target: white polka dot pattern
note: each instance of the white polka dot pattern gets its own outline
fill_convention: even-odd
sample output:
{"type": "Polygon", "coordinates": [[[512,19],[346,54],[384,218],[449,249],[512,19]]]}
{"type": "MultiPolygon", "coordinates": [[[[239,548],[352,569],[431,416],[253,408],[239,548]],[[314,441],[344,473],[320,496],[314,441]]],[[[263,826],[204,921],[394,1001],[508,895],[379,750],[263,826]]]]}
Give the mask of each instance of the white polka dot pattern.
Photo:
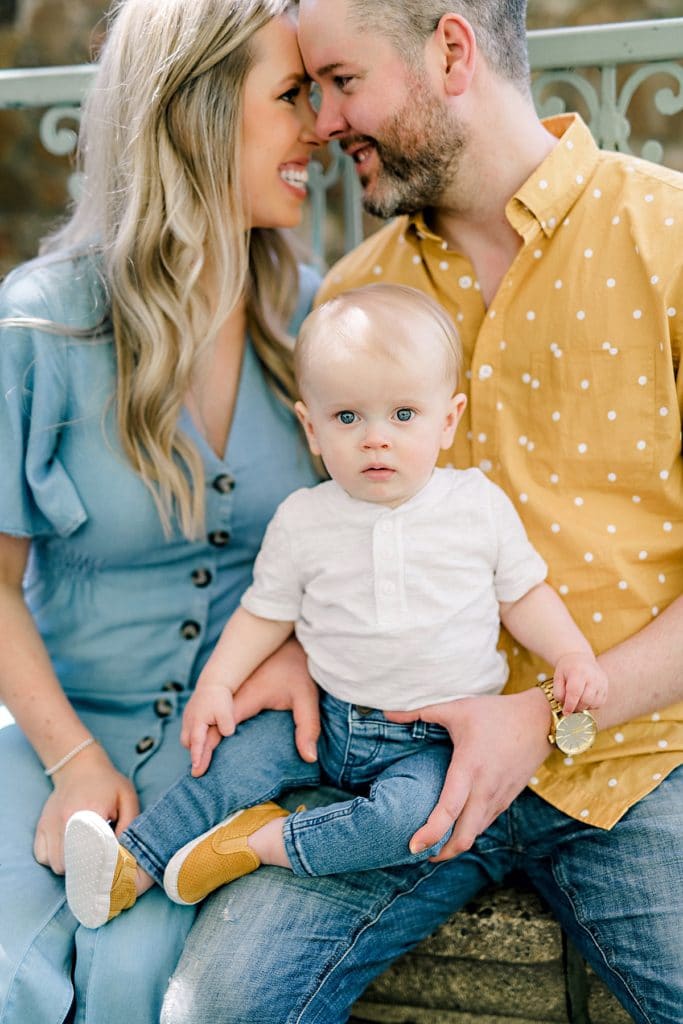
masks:
{"type": "MultiPolygon", "coordinates": [[[[382,266],[382,278],[424,287],[441,301],[458,325],[463,343],[469,404],[446,460],[460,466],[477,465],[512,496],[531,538],[550,566],[550,579],[593,644],[604,650],[659,618],[683,588],[683,472],[680,406],[671,354],[683,348],[683,275],[679,272],[683,203],[681,179],[634,158],[599,154],[585,126],[571,114],[547,122],[562,141],[523,186],[506,213],[523,243],[517,259],[486,309],[475,284],[477,275],[468,259],[424,228],[421,219],[398,218],[342,262],[345,289],[377,279],[372,267],[382,266]]],[[[576,818],[609,828],[636,798],[657,784],[682,759],[683,715],[668,711],[600,733],[590,760],[567,765],[555,754],[537,771],[532,784],[543,797],[576,818]]],[[[525,686],[545,666],[503,637],[510,665],[510,686],[525,686]]],[[[328,279],[328,294],[341,289],[328,279]]]]}

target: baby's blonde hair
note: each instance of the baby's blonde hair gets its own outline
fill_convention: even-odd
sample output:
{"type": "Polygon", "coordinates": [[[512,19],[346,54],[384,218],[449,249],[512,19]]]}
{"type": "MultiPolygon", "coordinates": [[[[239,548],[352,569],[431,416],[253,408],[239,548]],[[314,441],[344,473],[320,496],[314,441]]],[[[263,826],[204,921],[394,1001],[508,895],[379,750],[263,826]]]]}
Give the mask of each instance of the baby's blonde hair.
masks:
{"type": "Polygon", "coordinates": [[[410,332],[409,343],[419,349],[425,335],[437,343],[443,354],[443,378],[456,390],[460,379],[463,357],[459,334],[453,322],[443,307],[424,292],[404,285],[377,283],[346,291],[315,308],[301,324],[295,348],[295,375],[300,394],[304,396],[313,362],[334,346],[352,346],[361,340],[365,348],[369,345],[381,355],[391,359],[400,356],[400,345],[406,341],[406,327],[410,332]],[[368,324],[378,330],[364,330],[368,324]]]}

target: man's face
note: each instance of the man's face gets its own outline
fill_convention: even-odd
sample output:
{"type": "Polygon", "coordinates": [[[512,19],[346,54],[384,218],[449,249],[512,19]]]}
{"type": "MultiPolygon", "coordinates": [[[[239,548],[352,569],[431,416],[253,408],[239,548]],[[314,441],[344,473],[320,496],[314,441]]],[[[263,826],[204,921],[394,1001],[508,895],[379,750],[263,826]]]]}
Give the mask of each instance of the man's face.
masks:
{"type": "Polygon", "coordinates": [[[438,96],[425,68],[408,63],[384,36],[364,34],[348,11],[348,0],[300,0],[299,39],[306,68],[321,88],[321,104],[316,126],[319,136],[338,140],[345,151],[354,159],[363,191],[364,206],[372,213],[384,217],[437,205],[453,179],[465,138],[452,118],[445,100],[438,96]]]}

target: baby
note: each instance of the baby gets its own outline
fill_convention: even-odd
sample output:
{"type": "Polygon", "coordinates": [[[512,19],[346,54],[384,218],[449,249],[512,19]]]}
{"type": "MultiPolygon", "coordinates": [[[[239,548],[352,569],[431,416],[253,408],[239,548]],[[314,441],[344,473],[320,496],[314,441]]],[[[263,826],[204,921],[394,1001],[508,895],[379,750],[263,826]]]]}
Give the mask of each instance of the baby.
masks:
{"type": "MultiPolygon", "coordinates": [[[[530,544],[510,499],[478,470],[434,469],[440,451],[450,447],[467,399],[457,390],[462,358],[457,331],[441,307],[419,290],[382,283],[347,292],[313,311],[301,327],[294,356],[301,401],[295,406],[313,454],[321,457],[331,479],[313,488],[296,491],[281,504],[269,526],[254,568],[254,581],[225,627],[185,709],[181,740],[190,750],[193,776],[202,776],[204,798],[230,789],[230,774],[221,770],[221,750],[207,741],[213,725],[226,737],[234,733],[233,696],[247,677],[294,632],[306,652],[310,673],[322,691],[321,778],[356,795],[351,800],[291,813],[268,801],[221,819],[218,810],[208,831],[191,834],[194,777],[184,777],[117,839],[108,824],[91,811],[79,811],[68,822],[65,843],[67,899],[76,918],[87,927],[98,927],[128,907],[162,875],[166,892],[176,903],[195,904],[215,888],[268,863],[305,875],[321,875],[408,863],[434,855],[450,835],[428,850],[410,850],[409,839],[436,803],[452,753],[447,732],[437,725],[389,723],[382,710],[410,710],[430,704],[502,691],[508,666],[497,646],[501,621],[516,639],[554,666],[554,694],[566,714],[602,704],[608,683],[588,643],[556,593],[545,581],[546,565],[530,544]],[[167,817],[173,800],[173,847],[165,848],[158,822],[167,817]]],[[[287,788],[273,767],[272,793],[287,788]]]]}

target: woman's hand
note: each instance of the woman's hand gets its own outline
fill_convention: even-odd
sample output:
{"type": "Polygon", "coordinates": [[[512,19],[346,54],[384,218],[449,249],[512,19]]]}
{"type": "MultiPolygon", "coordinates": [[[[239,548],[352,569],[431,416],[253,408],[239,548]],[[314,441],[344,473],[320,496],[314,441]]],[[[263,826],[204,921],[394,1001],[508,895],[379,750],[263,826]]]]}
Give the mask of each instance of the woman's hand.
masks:
{"type": "Polygon", "coordinates": [[[97,743],[81,752],[53,776],[54,789],[44,806],[36,828],[33,851],[37,861],[49,867],[57,874],[64,874],[64,834],[66,823],[72,814],[78,810],[91,809],[115,824],[117,834],[121,833],[139,812],[139,804],[136,791],[129,779],[115,769],[105,751],[97,743]]]}
{"type": "MultiPolygon", "coordinates": [[[[235,720],[237,724],[254,716],[263,710],[291,710],[294,718],[296,747],[303,761],[310,763],[317,761],[317,741],[320,734],[319,695],[318,689],[308,673],[306,657],[298,641],[290,639],[259,667],[239,689],[234,698],[234,710],[235,720]]],[[[218,734],[214,746],[221,740],[218,734]]]]}

